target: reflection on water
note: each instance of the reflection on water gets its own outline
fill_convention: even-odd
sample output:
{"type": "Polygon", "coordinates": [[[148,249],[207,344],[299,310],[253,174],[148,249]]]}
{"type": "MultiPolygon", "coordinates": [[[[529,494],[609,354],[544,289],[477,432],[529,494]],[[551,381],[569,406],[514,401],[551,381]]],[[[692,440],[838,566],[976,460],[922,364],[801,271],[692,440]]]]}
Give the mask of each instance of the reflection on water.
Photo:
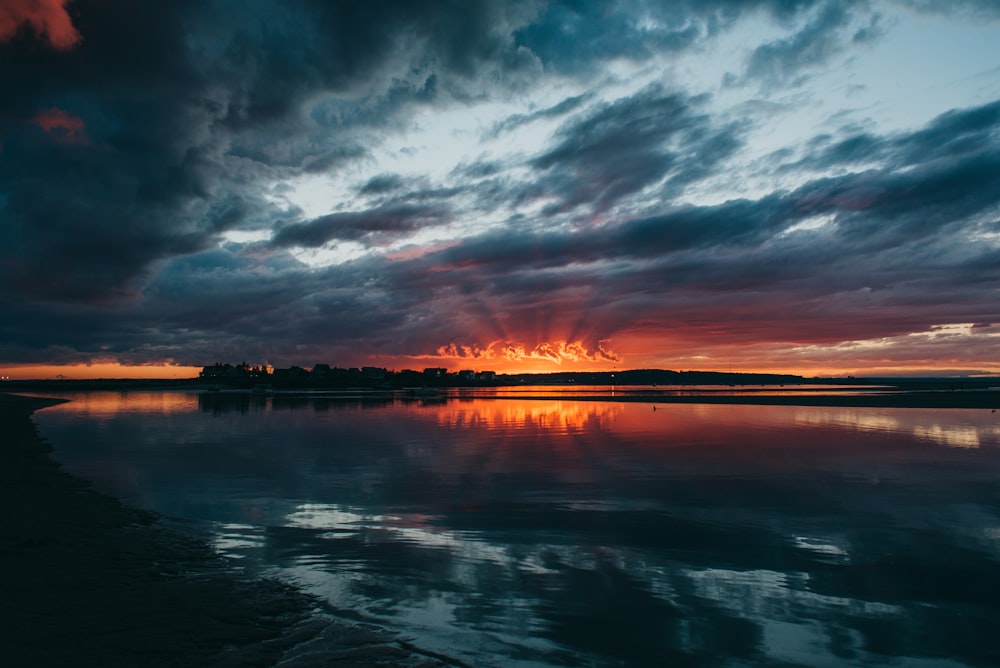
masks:
{"type": "Polygon", "coordinates": [[[447,429],[466,428],[482,428],[492,430],[506,429],[521,430],[528,429],[555,434],[566,434],[580,432],[588,428],[600,429],[610,427],[624,412],[622,404],[606,403],[594,406],[582,402],[564,401],[484,401],[480,400],[443,406],[437,413],[438,425],[447,429]]]}
{"type": "Polygon", "coordinates": [[[185,392],[168,392],[129,391],[109,392],[78,392],[63,394],[41,393],[22,393],[28,396],[59,396],[72,399],[72,404],[63,409],[76,414],[97,419],[108,419],[120,413],[160,414],[164,415],[189,412],[199,407],[199,395],[185,392]]]}
{"type": "Polygon", "coordinates": [[[1000,434],[996,415],[986,411],[619,403],[594,401],[461,398],[436,403],[400,398],[177,395],[169,400],[132,393],[82,397],[36,414],[41,429],[66,467],[138,505],[200,523],[218,549],[248,565],[292,578],[323,598],[340,615],[371,620],[400,631],[420,646],[477,666],[734,665],[835,665],[980,666],[1000,664],[993,638],[1000,616],[1000,434]]]}
{"type": "Polygon", "coordinates": [[[973,409],[959,410],[909,409],[892,411],[854,408],[816,408],[799,408],[796,418],[801,424],[824,425],[840,425],[859,430],[889,432],[908,432],[919,438],[928,440],[951,447],[975,448],[1000,441],[1000,420],[995,419],[995,414],[973,409]]]}
{"type": "Polygon", "coordinates": [[[551,385],[505,386],[493,388],[464,388],[448,390],[453,396],[502,398],[550,397],[554,396],[585,397],[589,395],[610,395],[618,397],[696,396],[743,396],[747,395],[770,396],[860,395],[885,393],[893,387],[866,384],[860,385],[823,384],[735,385],[650,385],[646,386],[628,385],[596,385],[555,384],[551,385]]]}

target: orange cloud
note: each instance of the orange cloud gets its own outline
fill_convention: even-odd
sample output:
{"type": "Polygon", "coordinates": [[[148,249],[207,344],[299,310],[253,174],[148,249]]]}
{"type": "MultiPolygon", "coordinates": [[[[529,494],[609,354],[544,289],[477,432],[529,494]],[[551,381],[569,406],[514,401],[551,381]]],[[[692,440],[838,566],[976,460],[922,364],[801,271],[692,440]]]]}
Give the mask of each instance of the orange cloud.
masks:
{"type": "Polygon", "coordinates": [[[463,345],[452,342],[437,349],[437,357],[473,360],[499,360],[511,362],[521,362],[531,360],[548,362],[558,365],[565,363],[590,362],[608,362],[617,363],[622,361],[620,356],[610,349],[608,340],[600,340],[593,348],[580,341],[543,341],[530,348],[523,344],[507,340],[495,340],[483,347],[477,344],[463,345]]]}
{"type": "Polygon", "coordinates": [[[69,0],[4,0],[0,5],[0,41],[6,41],[13,37],[22,25],[27,25],[41,38],[47,39],[51,46],[57,49],[64,50],[71,48],[83,38],[73,25],[65,6],[69,0]]]}
{"type": "Polygon", "coordinates": [[[79,118],[57,108],[52,108],[41,112],[32,117],[31,122],[37,125],[59,142],[64,143],[83,143],[87,141],[84,122],[79,118]]]}

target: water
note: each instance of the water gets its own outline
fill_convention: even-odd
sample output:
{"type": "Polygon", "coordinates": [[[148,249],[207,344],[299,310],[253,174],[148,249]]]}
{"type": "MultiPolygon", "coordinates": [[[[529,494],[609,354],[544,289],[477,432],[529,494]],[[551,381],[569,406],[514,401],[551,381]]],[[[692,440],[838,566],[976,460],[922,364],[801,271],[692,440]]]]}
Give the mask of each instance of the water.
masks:
{"type": "Polygon", "coordinates": [[[421,401],[388,396],[376,401],[170,393],[89,393],[35,415],[65,468],[134,505],[164,513],[207,535],[219,550],[263,572],[291,579],[319,596],[339,615],[378,623],[411,639],[418,646],[475,666],[808,665],[986,666],[1000,663],[995,637],[1000,619],[1000,422],[990,411],[625,403],[568,399],[474,398],[421,401]]]}

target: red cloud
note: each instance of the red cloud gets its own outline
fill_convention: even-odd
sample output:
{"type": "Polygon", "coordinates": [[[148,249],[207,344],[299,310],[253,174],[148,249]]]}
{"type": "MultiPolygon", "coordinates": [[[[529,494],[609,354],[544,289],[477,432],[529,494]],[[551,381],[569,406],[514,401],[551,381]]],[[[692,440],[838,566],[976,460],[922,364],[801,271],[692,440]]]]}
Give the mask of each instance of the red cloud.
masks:
{"type": "Polygon", "coordinates": [[[83,143],[87,142],[84,122],[79,118],[57,108],[52,108],[41,112],[32,117],[31,122],[37,125],[59,142],[64,143],[83,143]]]}
{"type": "Polygon", "coordinates": [[[54,48],[63,50],[71,48],[81,40],[81,36],[73,25],[65,7],[69,0],[1,0],[0,5],[0,41],[5,41],[13,37],[21,26],[26,24],[40,37],[45,37],[54,48]]]}

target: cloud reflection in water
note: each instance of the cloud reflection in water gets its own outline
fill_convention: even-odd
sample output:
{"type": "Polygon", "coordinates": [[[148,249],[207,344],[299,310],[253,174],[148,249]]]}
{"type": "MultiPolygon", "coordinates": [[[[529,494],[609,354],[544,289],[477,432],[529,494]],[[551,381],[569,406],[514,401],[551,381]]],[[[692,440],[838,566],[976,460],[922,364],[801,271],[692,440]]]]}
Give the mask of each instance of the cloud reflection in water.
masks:
{"type": "Polygon", "coordinates": [[[606,665],[887,664],[990,665],[1000,659],[991,642],[999,622],[1000,522],[1000,439],[995,418],[983,411],[703,405],[662,405],[536,400],[464,400],[433,404],[268,398],[254,405],[212,403],[171,413],[118,410],[98,419],[67,404],[40,412],[38,421],[66,467],[98,480],[107,475],[145,507],[214,523],[218,549],[296,579],[342,614],[376,621],[414,638],[419,645],[476,665],[606,665]]]}

